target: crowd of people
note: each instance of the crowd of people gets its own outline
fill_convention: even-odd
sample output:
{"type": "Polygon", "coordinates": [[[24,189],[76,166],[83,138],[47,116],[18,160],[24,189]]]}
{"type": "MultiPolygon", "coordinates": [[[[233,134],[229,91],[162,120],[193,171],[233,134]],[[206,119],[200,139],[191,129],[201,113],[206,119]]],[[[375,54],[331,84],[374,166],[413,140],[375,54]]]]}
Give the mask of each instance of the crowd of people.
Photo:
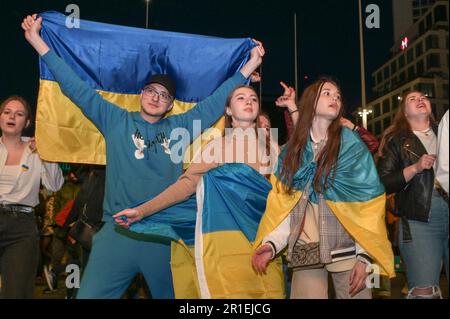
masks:
{"type": "Polygon", "coordinates": [[[39,268],[46,277],[50,291],[56,289],[59,274],[64,272],[65,264],[74,262],[80,266],[82,275],[79,289],[68,290],[68,297],[84,298],[121,298],[138,274],[146,283],[152,298],[175,298],[182,289],[173,271],[173,239],[161,236],[147,237],[144,241],[134,234],[137,225],[151,230],[151,219],[170,207],[175,210],[186,201],[196,201],[196,209],[185,223],[192,222],[190,232],[195,233],[193,266],[199,282],[190,286],[203,298],[330,298],[328,278],[332,279],[335,298],[371,299],[373,291],[369,278],[375,274],[390,278],[395,276],[392,234],[388,234],[386,219],[387,196],[394,201],[392,213],[399,217],[398,247],[405,266],[409,298],[442,298],[440,279],[442,264],[448,276],[448,110],[439,125],[434,119],[430,101],[422,92],[412,91],[404,94],[393,123],[384,133],[380,142],[368,131],[345,118],[345,111],[339,84],[329,78],[321,78],[307,87],[298,99],[294,89],[281,82],[283,93],[274,103],[285,110],[289,137],[283,146],[272,137],[270,117],[262,111],[257,91],[246,81],[257,78],[254,73],[262,62],[265,52],[262,43],[256,40],[248,60],[239,71],[189,111],[177,116],[164,116],[172,109],[177,85],[168,74],[153,75],[142,88],[139,112],[129,112],[107,101],[79,77],[48,45],[39,35],[42,19],[35,15],[24,18],[22,25],[26,39],[46,63],[65,95],[75,103],[103,134],[107,147],[107,167],[91,165],[74,166],[64,174],[58,164],[42,161],[34,140],[21,136],[32,119],[29,104],[20,96],[12,96],[0,104],[0,273],[2,298],[33,298],[35,279],[39,268]],[[163,131],[168,137],[174,128],[191,128],[193,119],[201,119],[205,129],[212,126],[221,116],[225,117],[225,133],[203,146],[187,169],[183,171],[182,163],[173,163],[160,144],[161,152],[136,154],[131,136],[139,131],[147,141],[163,131]],[[241,229],[231,237],[210,237],[207,242],[205,233],[212,228],[241,229]],[[207,209],[212,219],[228,216],[240,227],[213,224],[201,218],[207,209]],[[220,197],[224,191],[229,201],[219,209],[212,204],[211,197],[220,197]],[[207,254],[220,257],[215,265],[204,265],[207,254]],[[231,274],[239,274],[233,285],[226,285],[225,280],[231,274]],[[216,268],[217,274],[211,276],[208,267],[216,268]]]}

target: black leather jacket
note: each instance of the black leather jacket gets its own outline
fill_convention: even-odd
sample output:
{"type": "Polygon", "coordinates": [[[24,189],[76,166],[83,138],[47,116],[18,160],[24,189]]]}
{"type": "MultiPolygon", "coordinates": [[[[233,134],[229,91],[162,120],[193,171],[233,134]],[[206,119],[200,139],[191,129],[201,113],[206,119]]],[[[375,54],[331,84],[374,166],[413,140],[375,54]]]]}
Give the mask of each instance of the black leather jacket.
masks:
{"type": "MultiPolygon", "coordinates": [[[[403,174],[403,169],[417,162],[422,155],[428,153],[418,137],[412,133],[403,133],[399,132],[392,137],[386,144],[383,150],[383,155],[379,160],[377,166],[380,178],[386,189],[386,194],[395,193],[396,212],[401,216],[403,221],[414,220],[428,222],[435,177],[433,169],[427,170],[415,175],[407,184],[403,174]]],[[[411,238],[409,228],[406,221],[404,235],[406,240],[411,238]]],[[[433,125],[433,130],[437,135],[437,127],[433,125]]]]}

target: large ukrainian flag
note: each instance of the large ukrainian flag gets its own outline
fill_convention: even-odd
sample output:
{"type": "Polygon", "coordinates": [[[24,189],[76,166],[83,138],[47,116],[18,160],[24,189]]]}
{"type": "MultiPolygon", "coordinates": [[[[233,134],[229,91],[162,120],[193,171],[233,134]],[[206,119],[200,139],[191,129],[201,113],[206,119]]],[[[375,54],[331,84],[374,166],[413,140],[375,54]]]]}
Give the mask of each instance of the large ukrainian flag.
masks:
{"type": "MultiPolygon", "coordinates": [[[[342,129],[341,147],[338,159],[336,173],[331,179],[331,187],[325,192],[324,196],[327,204],[347,231],[368,253],[380,267],[380,274],[394,278],[394,259],[391,244],[388,239],[385,221],[385,192],[371,155],[358,136],[346,128],[342,129]]],[[[300,199],[307,184],[311,183],[316,171],[310,140],[303,155],[303,164],[294,176],[293,183],[294,193],[290,195],[284,191],[284,187],[280,179],[280,171],[286,151],[285,148],[279,156],[277,173],[271,177],[272,189],[268,197],[266,210],[260,224],[254,245],[255,249],[261,244],[262,240],[282,222],[295,206],[300,199]]],[[[317,194],[312,192],[310,200],[317,202],[317,194]]]]}
{"type": "Polygon", "coordinates": [[[271,188],[270,183],[259,173],[245,164],[225,164],[206,173],[197,187],[197,194],[186,201],[168,208],[141,221],[131,225],[130,230],[141,234],[158,235],[172,239],[172,259],[171,264],[176,298],[212,298],[216,299],[279,298],[285,298],[284,279],[280,257],[271,263],[264,275],[257,275],[251,266],[252,246],[260,220],[265,209],[267,196],[271,188]],[[166,224],[165,229],[155,226],[155,224],[166,224]]]}
{"type": "MultiPolygon", "coordinates": [[[[174,108],[167,116],[181,113],[187,111],[197,102],[208,96],[223,82],[239,70],[247,60],[249,51],[254,45],[251,39],[229,39],[143,29],[80,20],[80,28],[67,28],[65,15],[55,12],[46,12],[41,14],[43,18],[42,37],[51,48],[85,81],[97,90],[105,99],[130,111],[138,111],[140,107],[140,92],[147,79],[153,74],[163,73],[171,75],[177,83],[177,90],[174,108]]],[[[104,138],[96,128],[69,99],[64,96],[46,64],[40,61],[40,84],[36,122],[36,137],[40,154],[45,159],[50,161],[101,164],[106,163],[104,138]]],[[[219,128],[223,127],[223,119],[216,124],[219,128]]],[[[188,155],[194,152],[189,150],[188,155]]]]}

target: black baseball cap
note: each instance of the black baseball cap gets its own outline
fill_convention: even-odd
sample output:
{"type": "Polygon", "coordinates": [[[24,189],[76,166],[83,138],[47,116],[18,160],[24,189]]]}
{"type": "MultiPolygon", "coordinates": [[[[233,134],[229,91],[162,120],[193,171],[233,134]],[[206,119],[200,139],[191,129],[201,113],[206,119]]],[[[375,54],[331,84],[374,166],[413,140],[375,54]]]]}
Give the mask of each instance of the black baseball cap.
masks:
{"type": "Polygon", "coordinates": [[[166,88],[169,93],[172,97],[175,97],[176,90],[176,86],[175,82],[169,75],[165,74],[154,74],[156,75],[152,75],[145,85],[146,86],[152,83],[156,83],[160,84],[166,88]]]}

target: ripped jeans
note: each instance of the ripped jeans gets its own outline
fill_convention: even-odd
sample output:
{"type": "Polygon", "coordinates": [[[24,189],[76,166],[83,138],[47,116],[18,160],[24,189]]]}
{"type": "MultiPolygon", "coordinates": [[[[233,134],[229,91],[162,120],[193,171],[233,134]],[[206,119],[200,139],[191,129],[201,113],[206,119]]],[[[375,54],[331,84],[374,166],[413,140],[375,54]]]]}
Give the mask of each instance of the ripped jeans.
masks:
{"type": "Polygon", "coordinates": [[[409,220],[409,224],[413,241],[403,241],[403,234],[402,223],[400,220],[399,242],[399,246],[401,254],[406,266],[406,271],[408,286],[411,296],[411,291],[415,288],[422,288],[433,287],[433,291],[432,295],[426,296],[420,296],[420,298],[440,297],[440,292],[439,285],[442,262],[444,262],[448,285],[449,271],[449,216],[448,205],[436,191],[433,191],[431,207],[430,218],[428,223],[419,221],[409,220]]]}

